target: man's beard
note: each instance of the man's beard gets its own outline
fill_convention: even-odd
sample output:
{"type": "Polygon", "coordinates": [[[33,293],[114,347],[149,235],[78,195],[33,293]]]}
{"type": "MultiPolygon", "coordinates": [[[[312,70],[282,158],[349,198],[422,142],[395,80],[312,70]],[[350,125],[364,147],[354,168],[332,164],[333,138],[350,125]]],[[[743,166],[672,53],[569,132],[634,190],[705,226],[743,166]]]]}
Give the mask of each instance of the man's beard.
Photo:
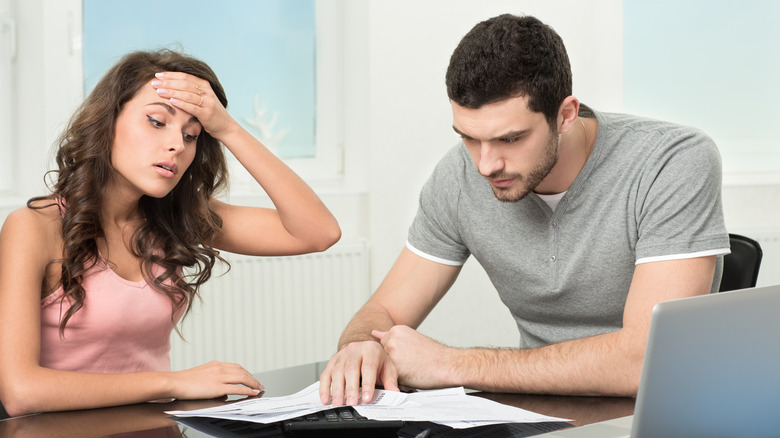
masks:
{"type": "Polygon", "coordinates": [[[515,179],[519,186],[506,187],[506,188],[491,186],[494,194],[497,199],[502,202],[517,202],[524,198],[529,192],[533,191],[550,172],[557,162],[558,156],[558,136],[551,132],[550,137],[541,160],[536,167],[531,170],[526,177],[518,173],[505,173],[502,171],[497,172],[488,176],[488,178],[495,179],[515,179]]]}

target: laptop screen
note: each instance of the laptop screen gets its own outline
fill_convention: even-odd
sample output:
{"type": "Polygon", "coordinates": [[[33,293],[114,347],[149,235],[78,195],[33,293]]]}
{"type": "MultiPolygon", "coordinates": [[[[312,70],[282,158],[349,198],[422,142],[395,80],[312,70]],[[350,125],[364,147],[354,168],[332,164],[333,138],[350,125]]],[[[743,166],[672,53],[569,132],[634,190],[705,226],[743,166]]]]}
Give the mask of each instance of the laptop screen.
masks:
{"type": "Polygon", "coordinates": [[[664,437],[759,437],[780,436],[777,418],[780,413],[780,285],[693,297],[659,303],[654,309],[640,384],[631,436],[635,438],[664,437]]]}

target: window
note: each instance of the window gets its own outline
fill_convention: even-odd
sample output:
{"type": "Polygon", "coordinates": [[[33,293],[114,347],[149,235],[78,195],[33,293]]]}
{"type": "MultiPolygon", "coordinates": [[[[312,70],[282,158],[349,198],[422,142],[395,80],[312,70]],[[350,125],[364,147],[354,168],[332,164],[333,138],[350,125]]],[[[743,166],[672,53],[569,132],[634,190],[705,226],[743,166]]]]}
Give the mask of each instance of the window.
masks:
{"type": "MultiPolygon", "coordinates": [[[[0,193],[3,205],[18,206],[27,198],[48,192],[42,175],[54,167],[52,147],[72,114],[84,97],[85,77],[83,7],[92,3],[113,6],[101,18],[117,16],[118,7],[124,4],[117,0],[0,0],[0,124],[0,193]],[[9,55],[15,40],[17,57],[11,62],[9,55]]],[[[313,5],[308,14],[309,28],[313,12],[315,43],[308,46],[315,60],[309,63],[315,70],[309,81],[309,89],[314,90],[313,121],[307,128],[301,128],[297,122],[289,122],[289,127],[283,126],[282,111],[265,102],[271,116],[274,109],[279,112],[275,127],[280,131],[286,128],[289,132],[307,129],[314,139],[307,153],[291,153],[284,159],[295,171],[315,187],[339,187],[343,180],[341,159],[342,107],[341,26],[343,6],[341,0],[295,0],[300,6],[308,2],[313,5]]],[[[213,36],[225,35],[224,24],[214,29],[207,27],[208,23],[217,23],[211,16],[228,4],[244,4],[254,7],[260,4],[275,4],[280,8],[281,0],[226,0],[217,7],[199,2],[175,0],[181,11],[193,11],[196,19],[178,24],[213,36]]],[[[233,160],[231,167],[231,196],[249,195],[253,200],[261,190],[244,169],[233,160]]],[[[128,0],[124,2],[140,12],[142,4],[150,3],[144,9],[144,20],[133,20],[147,24],[163,4],[128,0]]],[[[230,94],[232,72],[224,71],[211,60],[205,59],[215,68],[230,94]]],[[[116,48],[113,59],[106,61],[109,66],[128,50],[116,48]]],[[[230,98],[230,110],[239,109],[241,98],[230,98]]],[[[254,91],[248,91],[246,96],[254,109],[254,91]]],[[[160,26],[146,31],[150,36],[160,26]]],[[[247,123],[240,114],[236,120],[247,123]]],[[[167,20],[163,28],[173,26],[167,20]]],[[[228,41],[228,45],[237,45],[236,41],[228,41]]]]}
{"type": "MultiPolygon", "coordinates": [[[[178,49],[205,61],[215,70],[225,88],[232,116],[308,181],[337,179],[340,172],[339,120],[341,111],[338,95],[338,2],[322,2],[314,0],[225,0],[216,7],[208,0],[173,0],[165,2],[146,0],[119,2],[112,0],[83,0],[83,31],[82,38],[84,90],[87,94],[106,70],[129,51],[165,48],[178,49]]],[[[259,190],[249,174],[228,154],[231,165],[231,192],[236,195],[246,191],[259,190]]]]}
{"type": "Polygon", "coordinates": [[[772,116],[780,91],[774,84],[780,76],[780,60],[775,54],[776,42],[780,41],[780,3],[770,0],[752,0],[736,3],[724,0],[692,1],[663,0],[650,2],[630,0],[624,2],[624,105],[627,111],[634,112],[696,126],[711,135],[718,145],[723,161],[725,184],[780,184],[780,133],[773,127],[772,116]]]}

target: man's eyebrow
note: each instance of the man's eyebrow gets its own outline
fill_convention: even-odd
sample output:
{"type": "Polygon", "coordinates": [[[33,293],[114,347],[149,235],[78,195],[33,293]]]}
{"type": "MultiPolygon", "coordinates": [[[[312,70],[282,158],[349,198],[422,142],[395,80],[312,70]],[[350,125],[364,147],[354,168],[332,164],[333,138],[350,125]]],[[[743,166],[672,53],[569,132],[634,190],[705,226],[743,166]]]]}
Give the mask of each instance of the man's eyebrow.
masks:
{"type": "MultiPolygon", "coordinates": [[[[152,102],[147,105],[147,106],[154,105],[158,105],[164,107],[169,114],[174,115],[176,114],[176,109],[172,106],[163,102],[152,102]]],[[[192,116],[188,121],[187,123],[199,123],[199,121],[196,116],[192,116]]]]}
{"type": "Polygon", "coordinates": [[[507,139],[518,137],[526,134],[532,130],[530,129],[522,129],[524,130],[511,131],[504,134],[492,140],[496,140],[507,139]]]}
{"type": "Polygon", "coordinates": [[[452,127],[455,132],[459,135],[463,137],[469,138],[471,137],[461,132],[458,128],[453,125],[452,127]]]}
{"type": "MultiPolygon", "coordinates": [[[[526,134],[532,130],[530,129],[521,129],[523,130],[511,131],[506,133],[495,138],[490,139],[487,141],[494,141],[508,138],[512,138],[520,136],[526,134]]],[[[466,138],[473,138],[465,133],[463,133],[454,126],[453,125],[453,130],[459,135],[466,138]]]]}

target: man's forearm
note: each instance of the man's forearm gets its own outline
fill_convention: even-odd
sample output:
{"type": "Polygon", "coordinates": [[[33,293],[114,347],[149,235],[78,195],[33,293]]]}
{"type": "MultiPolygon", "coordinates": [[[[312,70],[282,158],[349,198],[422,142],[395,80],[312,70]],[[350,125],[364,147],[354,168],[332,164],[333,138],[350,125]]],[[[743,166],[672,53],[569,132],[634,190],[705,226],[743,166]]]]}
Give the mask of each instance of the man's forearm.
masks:
{"type": "Polygon", "coordinates": [[[363,341],[378,341],[375,337],[371,335],[371,330],[387,330],[395,324],[389,313],[383,307],[368,302],[358,311],[346,327],[339,340],[338,345],[338,350],[340,350],[349,343],[363,341]]]}
{"type": "Polygon", "coordinates": [[[607,334],[556,344],[541,348],[528,350],[490,349],[465,349],[453,351],[452,363],[456,366],[447,371],[453,375],[452,384],[485,391],[585,395],[635,396],[640,378],[644,343],[631,340],[625,333],[615,332],[607,334]]]}
{"type": "Polygon", "coordinates": [[[637,264],[623,314],[623,328],[615,332],[564,342],[533,350],[463,350],[454,352],[452,361],[461,361],[463,365],[456,370],[461,385],[477,389],[533,393],[554,393],[563,394],[635,396],[638,387],[653,306],[661,301],[708,293],[711,288],[716,262],[714,256],[637,264]]]}
{"type": "Polygon", "coordinates": [[[378,341],[371,333],[372,330],[386,331],[396,325],[404,325],[416,328],[446,292],[456,279],[461,267],[444,265],[422,258],[404,247],[394,265],[373,295],[351,320],[340,338],[338,346],[340,350],[349,343],[359,341],[378,341]]]}

